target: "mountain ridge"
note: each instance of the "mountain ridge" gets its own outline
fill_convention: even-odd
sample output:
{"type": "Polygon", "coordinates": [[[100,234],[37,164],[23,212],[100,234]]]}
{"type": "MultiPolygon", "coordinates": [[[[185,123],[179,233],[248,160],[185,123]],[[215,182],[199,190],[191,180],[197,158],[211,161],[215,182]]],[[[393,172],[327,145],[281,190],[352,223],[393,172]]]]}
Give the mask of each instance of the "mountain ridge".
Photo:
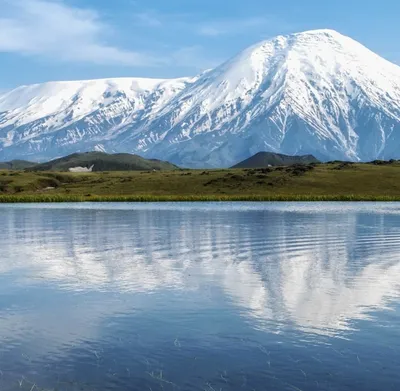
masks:
{"type": "Polygon", "coordinates": [[[53,82],[16,89],[0,96],[0,159],[5,160],[21,157],[37,160],[88,150],[137,153],[147,158],[157,158],[190,167],[228,167],[261,151],[293,155],[312,154],[321,160],[341,160],[364,161],[398,158],[400,142],[400,67],[385,60],[350,38],[328,29],[323,29],[275,37],[253,45],[218,67],[194,77],[168,80],[131,78],[105,79],[77,82],[53,82]],[[36,91],[45,88],[42,95],[36,91]]]}
{"type": "Polygon", "coordinates": [[[11,160],[13,161],[1,162],[0,163],[0,170],[24,170],[32,167],[36,165],[37,163],[32,162],[23,160],[11,160]]]}

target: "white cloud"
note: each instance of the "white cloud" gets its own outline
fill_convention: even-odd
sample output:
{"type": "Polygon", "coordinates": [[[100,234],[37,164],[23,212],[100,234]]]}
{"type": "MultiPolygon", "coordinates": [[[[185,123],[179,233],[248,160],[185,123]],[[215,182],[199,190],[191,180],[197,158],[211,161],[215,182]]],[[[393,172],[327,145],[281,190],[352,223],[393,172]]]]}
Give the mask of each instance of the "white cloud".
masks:
{"type": "Polygon", "coordinates": [[[98,13],[92,10],[79,9],[68,5],[62,1],[42,0],[0,0],[0,52],[10,52],[28,55],[37,55],[64,61],[76,61],[108,65],[112,64],[132,66],[140,66],[159,65],[160,61],[157,57],[144,53],[127,50],[108,44],[105,39],[105,33],[112,32],[112,27],[103,22],[98,13]]]}

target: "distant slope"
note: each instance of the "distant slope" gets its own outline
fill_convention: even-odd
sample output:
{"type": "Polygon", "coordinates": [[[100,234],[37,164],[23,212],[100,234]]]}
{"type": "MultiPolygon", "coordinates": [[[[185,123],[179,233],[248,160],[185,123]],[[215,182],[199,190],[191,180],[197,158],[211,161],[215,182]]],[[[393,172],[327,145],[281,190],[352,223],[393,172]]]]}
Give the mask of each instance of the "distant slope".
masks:
{"type": "Polygon", "coordinates": [[[270,166],[286,166],[296,164],[301,164],[318,163],[319,161],[312,155],[292,156],[274,153],[268,152],[260,152],[232,167],[233,168],[260,168],[270,166]]]}
{"type": "Polygon", "coordinates": [[[11,160],[13,161],[5,162],[0,162],[0,169],[17,170],[23,170],[35,166],[37,163],[27,161],[23,160],[11,160]]]}
{"type": "Polygon", "coordinates": [[[148,160],[136,155],[128,154],[108,154],[101,152],[88,152],[86,153],[77,153],[45,163],[35,165],[29,170],[34,171],[67,171],[71,168],[80,167],[89,167],[93,166],[93,171],[129,171],[152,170],[173,170],[178,167],[168,162],[156,160],[148,160]]]}

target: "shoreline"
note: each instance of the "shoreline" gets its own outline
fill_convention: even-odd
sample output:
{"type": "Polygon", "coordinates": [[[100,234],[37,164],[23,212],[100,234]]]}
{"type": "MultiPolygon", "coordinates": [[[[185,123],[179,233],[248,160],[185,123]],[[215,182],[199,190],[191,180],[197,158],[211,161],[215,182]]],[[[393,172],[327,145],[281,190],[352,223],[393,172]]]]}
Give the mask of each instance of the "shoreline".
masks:
{"type": "Polygon", "coordinates": [[[83,203],[87,202],[102,203],[112,202],[116,203],[133,202],[143,202],[147,203],[156,202],[400,202],[400,196],[380,196],[358,195],[283,195],[266,196],[264,195],[244,196],[217,195],[207,196],[175,196],[177,195],[165,196],[148,195],[140,196],[135,195],[129,196],[107,196],[55,195],[51,196],[41,195],[23,195],[19,196],[13,195],[0,195],[0,204],[33,203],[83,203]]]}

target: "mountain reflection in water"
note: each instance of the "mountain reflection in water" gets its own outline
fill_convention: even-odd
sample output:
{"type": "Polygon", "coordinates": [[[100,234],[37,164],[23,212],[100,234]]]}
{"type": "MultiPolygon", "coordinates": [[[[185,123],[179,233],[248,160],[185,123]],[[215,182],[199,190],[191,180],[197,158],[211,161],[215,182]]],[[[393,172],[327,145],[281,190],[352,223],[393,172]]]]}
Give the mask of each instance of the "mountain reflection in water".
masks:
{"type": "MultiPolygon", "coordinates": [[[[0,360],[25,343],[30,354],[35,356],[38,351],[58,357],[63,351],[101,340],[104,329],[116,327],[122,340],[127,331],[117,321],[128,317],[135,333],[146,332],[143,317],[156,314],[159,323],[179,331],[179,324],[171,325],[171,315],[184,327],[201,314],[208,314],[214,321],[206,333],[223,333],[233,320],[242,322],[235,338],[242,338],[240,328],[247,327],[262,335],[282,335],[294,333],[301,339],[326,344],[333,338],[352,340],[354,335],[363,331],[363,322],[379,322],[378,317],[383,313],[399,315],[396,311],[400,295],[400,213],[396,204],[300,204],[293,206],[271,204],[187,205],[132,205],[121,208],[112,204],[99,207],[90,204],[85,207],[0,206],[1,229],[0,292],[0,331],[2,346],[0,360]]],[[[177,336],[172,336],[174,349],[182,344],[177,336]]],[[[193,332],[204,333],[201,324],[193,325],[193,332]]]]}

